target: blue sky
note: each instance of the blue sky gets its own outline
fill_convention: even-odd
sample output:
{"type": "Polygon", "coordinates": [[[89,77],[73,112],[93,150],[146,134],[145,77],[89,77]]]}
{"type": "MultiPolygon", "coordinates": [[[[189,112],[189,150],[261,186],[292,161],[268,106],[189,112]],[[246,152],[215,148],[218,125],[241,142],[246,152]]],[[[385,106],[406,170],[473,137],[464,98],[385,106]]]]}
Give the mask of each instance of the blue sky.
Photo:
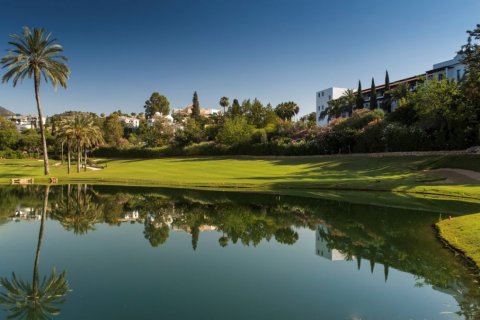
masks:
{"type": "MultiPolygon", "coordinates": [[[[64,47],[72,73],[68,90],[59,89],[55,93],[50,86],[43,85],[41,95],[46,113],[51,114],[69,110],[95,111],[108,113],[120,109],[126,112],[141,112],[145,101],[154,90],[167,96],[173,107],[183,107],[190,103],[193,92],[197,90],[202,107],[217,107],[219,98],[224,95],[241,100],[256,97],[265,102],[277,103],[292,100],[301,106],[301,115],[315,110],[315,91],[331,86],[356,87],[359,78],[366,87],[374,76],[377,84],[383,83],[385,70],[389,70],[391,81],[426,71],[435,63],[452,58],[466,39],[465,31],[480,23],[480,1],[476,0],[329,1],[317,0],[171,0],[167,1],[139,0],[26,1],[3,0],[0,24],[0,52],[7,50],[8,34],[21,32],[21,26],[41,26],[52,32],[64,47]]],[[[0,85],[0,105],[19,113],[36,113],[31,79],[14,88],[9,84],[0,85]]]]}

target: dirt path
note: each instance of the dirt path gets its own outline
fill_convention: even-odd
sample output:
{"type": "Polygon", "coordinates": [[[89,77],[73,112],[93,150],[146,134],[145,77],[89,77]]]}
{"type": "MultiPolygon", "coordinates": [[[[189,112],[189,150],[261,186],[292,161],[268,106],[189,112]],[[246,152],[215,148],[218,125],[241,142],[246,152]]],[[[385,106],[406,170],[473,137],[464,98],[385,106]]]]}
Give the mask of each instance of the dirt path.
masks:
{"type": "Polygon", "coordinates": [[[480,172],[470,170],[447,168],[441,168],[439,169],[429,170],[428,173],[436,176],[440,176],[445,178],[445,180],[436,182],[435,184],[451,183],[454,184],[480,184],[480,172]]]}

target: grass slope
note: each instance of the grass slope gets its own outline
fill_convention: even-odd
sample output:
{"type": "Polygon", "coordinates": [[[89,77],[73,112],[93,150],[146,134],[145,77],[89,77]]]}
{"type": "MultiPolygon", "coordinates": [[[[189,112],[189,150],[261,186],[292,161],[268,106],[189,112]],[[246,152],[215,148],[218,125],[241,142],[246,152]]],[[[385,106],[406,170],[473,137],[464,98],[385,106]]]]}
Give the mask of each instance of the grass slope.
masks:
{"type": "MultiPolygon", "coordinates": [[[[298,157],[217,157],[175,158],[125,160],[113,159],[101,161],[106,166],[105,170],[66,174],[66,168],[58,165],[52,165],[52,176],[59,178],[60,183],[127,184],[131,185],[200,188],[267,190],[362,190],[393,191],[431,195],[459,197],[480,202],[480,184],[472,185],[443,185],[437,181],[435,185],[428,183],[432,178],[426,175],[423,169],[434,168],[440,163],[449,168],[462,167],[462,164],[468,164],[468,168],[480,171],[480,155],[446,156],[399,156],[375,157],[363,156],[320,156],[298,157]]],[[[42,174],[42,162],[34,160],[0,160],[0,183],[9,183],[9,178],[24,177],[33,177],[40,183],[48,181],[42,174]]]]}
{"type": "Polygon", "coordinates": [[[438,223],[437,224],[440,236],[448,242],[452,246],[465,254],[469,258],[473,260],[480,269],[480,213],[477,214],[474,214],[465,216],[452,218],[451,220],[444,220],[438,223]]]}

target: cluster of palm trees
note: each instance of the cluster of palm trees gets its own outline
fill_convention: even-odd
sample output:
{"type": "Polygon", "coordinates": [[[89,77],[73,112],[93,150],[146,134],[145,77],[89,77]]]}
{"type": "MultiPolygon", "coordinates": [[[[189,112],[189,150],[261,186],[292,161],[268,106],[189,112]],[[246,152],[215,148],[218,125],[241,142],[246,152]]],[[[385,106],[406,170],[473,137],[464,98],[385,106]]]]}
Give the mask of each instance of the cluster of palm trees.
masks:
{"type": "Polygon", "coordinates": [[[78,114],[72,118],[66,118],[62,120],[58,129],[56,136],[62,147],[62,163],[64,158],[63,153],[65,145],[67,149],[67,172],[71,173],[71,164],[72,152],[76,151],[76,164],[77,172],[80,172],[82,161],[85,172],[87,169],[88,151],[104,142],[104,141],[101,129],[97,126],[91,116],[82,114],[78,114]]]}

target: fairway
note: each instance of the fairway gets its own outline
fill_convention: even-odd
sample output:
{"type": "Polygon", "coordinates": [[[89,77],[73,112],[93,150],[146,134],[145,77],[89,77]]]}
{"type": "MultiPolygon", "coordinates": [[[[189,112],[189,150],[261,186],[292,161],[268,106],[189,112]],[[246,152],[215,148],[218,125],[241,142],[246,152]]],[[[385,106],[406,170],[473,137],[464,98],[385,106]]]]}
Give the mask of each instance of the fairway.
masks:
{"type": "MultiPolygon", "coordinates": [[[[51,177],[59,178],[59,183],[120,184],[169,187],[266,190],[367,190],[390,191],[452,196],[475,200],[480,198],[480,185],[463,185],[442,183],[442,177],[425,173],[425,169],[444,167],[476,170],[480,159],[479,155],[445,156],[391,156],[383,157],[363,156],[321,156],[299,157],[212,157],[144,159],[112,159],[99,161],[105,168],[101,170],[67,174],[65,166],[53,161],[51,177]]],[[[0,160],[0,183],[5,184],[9,183],[11,178],[33,177],[37,183],[47,183],[49,179],[42,175],[42,162],[37,160],[0,160]]],[[[77,170],[72,165],[72,171],[77,170]]]]}

